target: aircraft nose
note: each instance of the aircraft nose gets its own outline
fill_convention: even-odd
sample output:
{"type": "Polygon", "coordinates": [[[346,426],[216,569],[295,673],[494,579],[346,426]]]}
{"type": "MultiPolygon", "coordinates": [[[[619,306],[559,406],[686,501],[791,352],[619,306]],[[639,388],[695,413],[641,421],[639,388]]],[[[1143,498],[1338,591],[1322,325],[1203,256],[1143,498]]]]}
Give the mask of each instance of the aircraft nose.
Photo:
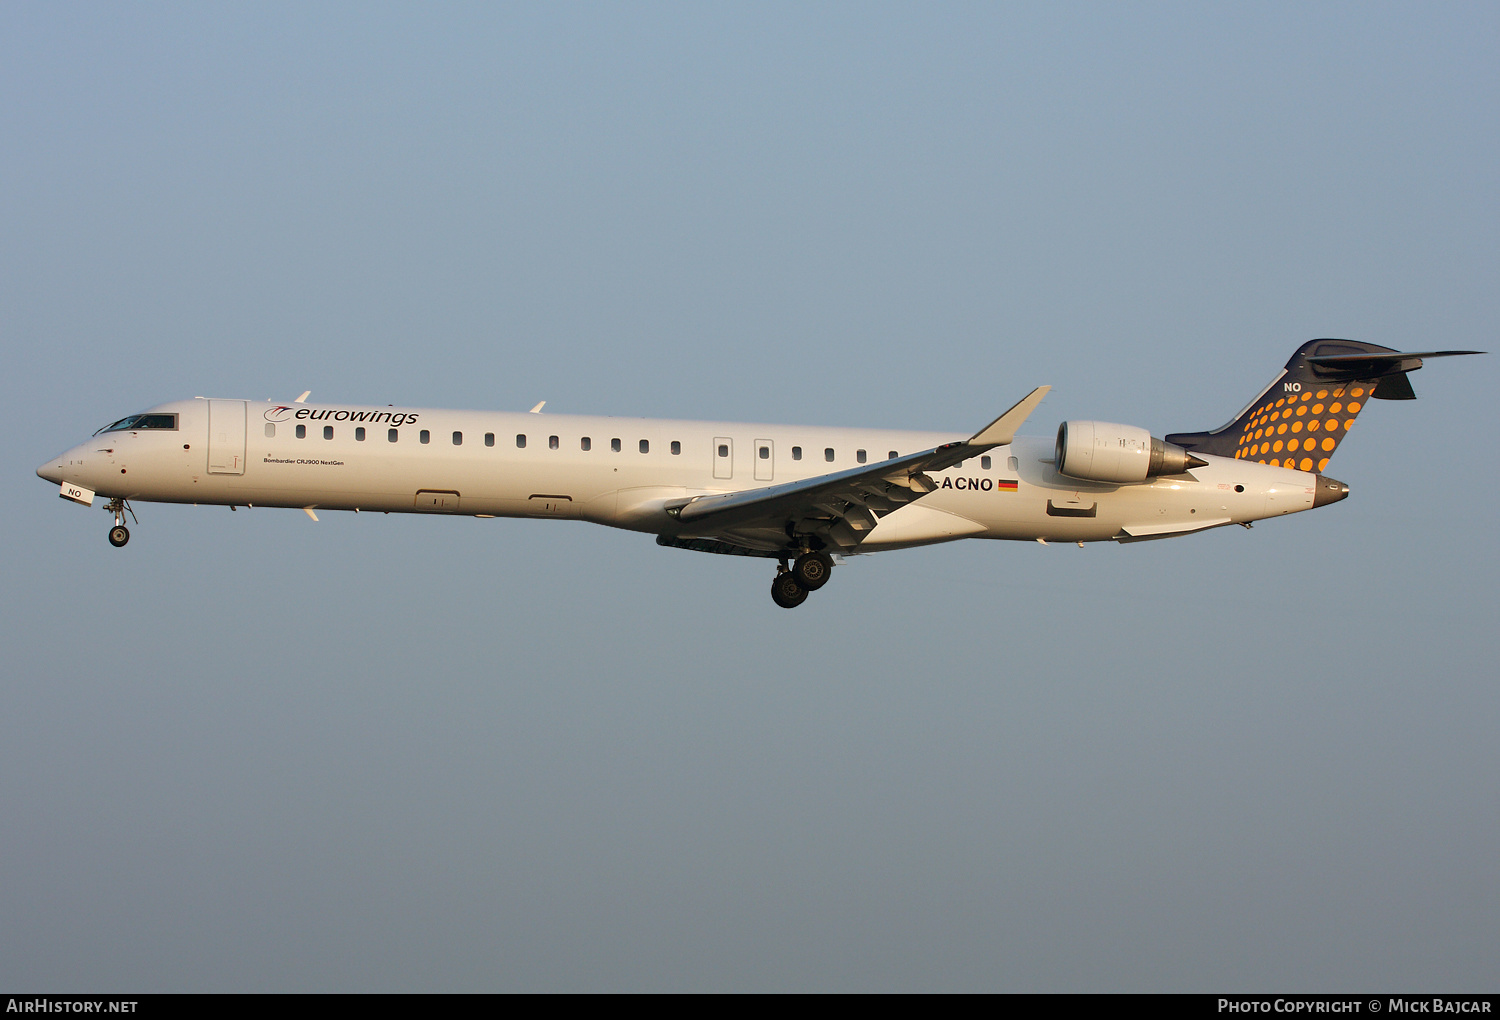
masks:
{"type": "Polygon", "coordinates": [[[1348,485],[1326,476],[1317,475],[1314,504],[1314,508],[1345,499],[1349,494],[1350,490],[1348,485]]]}
{"type": "Polygon", "coordinates": [[[63,480],[61,457],[50,459],[36,469],[36,474],[43,479],[56,484],[61,484],[63,480]]]}

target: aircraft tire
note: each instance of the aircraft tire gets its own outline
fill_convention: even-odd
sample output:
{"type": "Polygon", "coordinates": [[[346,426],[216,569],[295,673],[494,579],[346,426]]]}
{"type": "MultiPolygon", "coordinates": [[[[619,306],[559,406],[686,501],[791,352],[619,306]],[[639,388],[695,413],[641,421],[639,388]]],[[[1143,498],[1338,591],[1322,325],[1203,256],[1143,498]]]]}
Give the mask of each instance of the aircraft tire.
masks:
{"type": "Polygon", "coordinates": [[[817,590],[827,583],[831,576],[834,561],[824,552],[809,552],[797,557],[791,571],[798,584],[808,592],[817,590]]]}
{"type": "Polygon", "coordinates": [[[110,543],[117,548],[125,546],[129,540],[130,535],[128,529],[122,525],[118,525],[110,529],[108,536],[110,543]]]}
{"type": "Polygon", "coordinates": [[[791,572],[780,572],[775,577],[772,587],[772,600],[780,607],[790,609],[800,605],[807,599],[808,591],[799,583],[791,572]]]}

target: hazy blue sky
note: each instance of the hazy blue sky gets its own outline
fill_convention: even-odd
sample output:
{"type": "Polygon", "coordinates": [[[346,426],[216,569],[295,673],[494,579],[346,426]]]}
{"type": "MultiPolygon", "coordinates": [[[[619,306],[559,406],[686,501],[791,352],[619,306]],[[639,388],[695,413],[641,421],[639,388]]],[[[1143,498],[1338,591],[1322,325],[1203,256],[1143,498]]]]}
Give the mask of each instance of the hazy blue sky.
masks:
{"type": "Polygon", "coordinates": [[[7,415],[0,566],[0,985],[13,989],[215,990],[836,989],[1478,991],[1500,984],[1500,684],[1497,675],[1496,356],[1432,364],[1412,378],[1420,400],[1372,406],[1329,469],[1354,495],[1316,513],[1174,541],[1079,548],[973,542],[852,559],[799,611],[772,606],[768,564],[657,548],[648,537],[577,524],[144,506],[127,550],[107,546],[108,515],[61,501],[33,468],[105,422],[165,400],[200,395],[518,409],[973,430],[1040,382],[1056,388],[1025,431],[1049,435],[1066,416],[1122,421],[1164,432],[1217,426],[1251,398],[1305,339],[1341,335],[1401,348],[1500,347],[1500,7],[1472,4],[72,4],[0,4],[0,344],[7,415]]]}

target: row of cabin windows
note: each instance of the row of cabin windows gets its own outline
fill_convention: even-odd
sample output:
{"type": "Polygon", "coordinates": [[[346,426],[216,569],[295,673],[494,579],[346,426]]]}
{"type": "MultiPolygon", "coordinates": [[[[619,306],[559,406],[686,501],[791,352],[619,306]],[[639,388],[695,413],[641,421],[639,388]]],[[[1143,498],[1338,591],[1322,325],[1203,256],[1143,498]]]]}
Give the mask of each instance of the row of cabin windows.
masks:
{"type": "MultiPolygon", "coordinates": [[[[793,461],[801,461],[803,457],[803,449],[799,446],[794,446],[790,449],[793,461]]],[[[855,454],[857,463],[864,464],[868,459],[867,451],[863,449],[858,449],[855,454]]],[[[835,448],[824,448],[824,457],[827,462],[834,462],[836,458],[835,448]]],[[[770,447],[761,445],[758,450],[759,459],[770,459],[770,447]]],[[[729,457],[729,446],[721,444],[718,449],[718,456],[723,457],[729,457]]],[[[886,459],[896,459],[899,455],[898,451],[890,450],[886,459]]]]}
{"type": "MultiPolygon", "coordinates": [[[[579,438],[579,449],[588,453],[592,448],[592,438],[587,436],[579,438]]],[[[527,448],[528,438],[526,434],[517,434],[515,438],[516,447],[522,449],[527,448]]],[[[644,455],[650,452],[650,440],[642,439],[638,441],[638,451],[644,455]]],[[[553,435],[548,437],[548,448],[554,450],[560,449],[560,436],[553,435]]],[[[622,439],[614,438],[609,442],[612,452],[621,452],[623,448],[622,439]]],[[[679,441],[672,441],[669,448],[672,455],[681,455],[682,446],[679,441]]],[[[493,446],[493,434],[486,434],[486,446],[493,446]]],[[[461,444],[461,433],[455,433],[455,445],[461,444]]]]}
{"type": "MultiPolygon", "coordinates": [[[[759,459],[766,460],[770,459],[771,451],[769,446],[760,446],[757,451],[759,459]]],[[[864,464],[868,462],[867,450],[857,449],[855,455],[857,463],[864,464]]],[[[797,461],[803,460],[803,449],[799,446],[793,446],[791,450],[792,460],[797,461]]],[[[824,457],[827,462],[834,462],[836,458],[835,448],[825,448],[824,457]]],[[[991,456],[981,456],[981,468],[990,471],[992,464],[991,456]]],[[[718,449],[718,456],[725,458],[729,457],[729,447],[725,444],[721,444],[718,449]]],[[[886,459],[893,460],[899,457],[899,452],[895,450],[889,450],[886,459]]]]}
{"type": "MultiPolygon", "coordinates": [[[[771,447],[762,445],[757,448],[758,459],[770,460],[771,447]]],[[[729,458],[730,444],[719,444],[716,452],[719,458],[729,458]]],[[[548,448],[554,450],[561,448],[559,435],[548,436],[548,448]]],[[[794,445],[791,449],[792,460],[797,461],[803,460],[803,448],[794,445]]],[[[527,434],[517,434],[515,440],[517,448],[527,448],[527,434]]],[[[868,459],[866,450],[859,448],[856,452],[856,463],[865,464],[868,459]]],[[[580,437],[580,449],[586,452],[591,450],[591,437],[580,437]]],[[[361,442],[366,441],[366,428],[357,426],[354,439],[361,442]]],[[[328,441],[334,438],[334,426],[323,426],[323,438],[328,441]]],[[[835,462],[835,448],[824,448],[825,462],[835,462]]],[[[982,470],[991,470],[992,457],[985,455],[980,458],[982,470]]],[[[454,431],[452,435],[452,444],[458,446],[463,444],[463,432],[454,431]]],[[[669,451],[675,456],[681,454],[681,442],[672,440],[669,451]]],[[[485,433],[484,446],[491,447],[495,446],[495,433],[485,433]]],[[[395,443],[399,438],[399,429],[388,429],[388,442],[395,443]]],[[[619,453],[622,449],[622,441],[615,437],[611,442],[611,451],[619,453]]],[[[641,439],[638,444],[639,453],[649,453],[649,440],[641,439]]],[[[431,438],[429,430],[420,430],[419,441],[427,445],[431,438]]],[[[298,423],[295,436],[300,439],[306,438],[306,426],[298,423]]],[[[266,437],[275,437],[275,424],[268,423],[265,427],[266,437]]],[[[887,459],[896,459],[899,455],[898,451],[890,450],[887,459]]]]}
{"type": "MultiPolygon", "coordinates": [[[[424,429],[417,434],[420,443],[428,445],[431,441],[431,432],[424,429]]],[[[548,437],[548,448],[555,450],[560,449],[560,436],[553,435],[548,437]]],[[[366,441],[367,435],[365,427],[355,427],[355,440],[361,442],[366,441]]],[[[307,426],[299,424],[295,426],[296,439],[307,438],[307,426]]],[[[452,445],[461,446],[464,440],[462,432],[456,431],[451,434],[452,445]]],[[[527,434],[517,434],[515,438],[517,448],[527,448],[527,434]]],[[[399,430],[391,427],[388,431],[388,442],[395,443],[399,441],[399,430]]],[[[334,426],[323,426],[323,439],[330,440],[334,439],[334,426]]],[[[591,437],[581,437],[580,450],[590,451],[592,447],[591,437]]],[[[495,433],[485,433],[484,446],[495,447],[495,433]]],[[[612,452],[622,452],[622,440],[614,437],[611,441],[612,452]]],[[[669,448],[673,456],[681,454],[681,442],[672,441],[669,448]]],[[[643,454],[649,453],[649,440],[641,439],[638,444],[639,452],[643,454]]],[[[266,423],[265,435],[272,439],[276,433],[275,423],[266,423]]]]}
{"type": "MultiPolygon", "coordinates": [[[[758,448],[757,455],[761,460],[769,460],[771,455],[771,447],[762,445],[758,448]]],[[[868,462],[867,450],[862,449],[856,449],[855,456],[857,463],[864,464],[868,462]]],[[[799,446],[794,446],[790,449],[793,461],[801,461],[803,457],[803,449],[799,446]]],[[[836,458],[836,452],[834,448],[824,448],[824,461],[832,463],[836,458]]],[[[721,443],[717,451],[719,457],[726,458],[730,455],[729,445],[721,443]]],[[[984,470],[991,469],[992,461],[990,456],[981,456],[981,465],[984,470]]],[[[899,452],[895,450],[889,450],[886,459],[893,460],[899,458],[899,452]]]]}

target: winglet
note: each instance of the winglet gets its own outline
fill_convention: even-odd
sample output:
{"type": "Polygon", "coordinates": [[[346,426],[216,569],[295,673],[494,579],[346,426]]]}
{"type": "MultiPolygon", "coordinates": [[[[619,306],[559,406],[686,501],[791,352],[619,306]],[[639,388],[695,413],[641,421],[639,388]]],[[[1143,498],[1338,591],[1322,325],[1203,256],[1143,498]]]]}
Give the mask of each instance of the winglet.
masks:
{"type": "Polygon", "coordinates": [[[1010,444],[1018,429],[1042,401],[1050,390],[1050,384],[1038,387],[974,436],[968,441],[969,445],[980,445],[993,446],[1010,444]]]}
{"type": "Polygon", "coordinates": [[[310,394],[311,390],[306,390],[293,402],[296,403],[305,403],[310,394]]]}
{"type": "Polygon", "coordinates": [[[540,414],[547,400],[543,400],[538,403],[531,409],[529,413],[540,414]]]}

